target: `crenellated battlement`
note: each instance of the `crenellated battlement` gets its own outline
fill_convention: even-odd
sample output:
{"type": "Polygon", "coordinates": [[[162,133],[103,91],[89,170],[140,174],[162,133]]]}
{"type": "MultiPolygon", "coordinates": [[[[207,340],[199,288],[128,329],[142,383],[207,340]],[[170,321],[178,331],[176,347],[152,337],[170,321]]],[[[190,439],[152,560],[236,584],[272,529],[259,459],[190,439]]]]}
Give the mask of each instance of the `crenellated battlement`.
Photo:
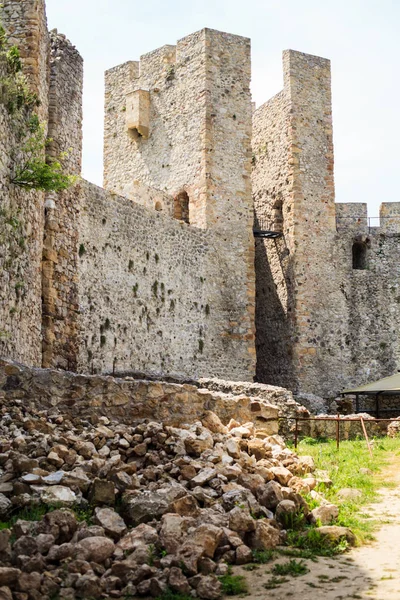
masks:
{"type": "Polygon", "coordinates": [[[369,216],[367,203],[335,203],[336,213],[336,228],[339,233],[367,234],[373,232],[376,234],[400,234],[400,203],[383,203],[380,205],[379,216],[369,216]]]}

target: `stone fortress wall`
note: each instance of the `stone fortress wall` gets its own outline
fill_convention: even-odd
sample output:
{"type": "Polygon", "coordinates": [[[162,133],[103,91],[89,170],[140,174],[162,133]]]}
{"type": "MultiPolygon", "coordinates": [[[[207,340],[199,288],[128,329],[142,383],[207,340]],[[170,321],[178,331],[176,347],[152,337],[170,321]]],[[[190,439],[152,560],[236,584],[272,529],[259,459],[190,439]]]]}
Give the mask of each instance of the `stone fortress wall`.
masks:
{"type": "MultiPolygon", "coordinates": [[[[398,323],[400,319],[399,264],[400,204],[382,204],[380,228],[369,227],[365,204],[335,204],[334,193],[330,61],[291,50],[283,52],[284,89],[254,112],[251,124],[250,71],[250,41],[246,38],[206,29],[106,72],[104,162],[104,189],[82,180],[62,194],[29,193],[9,183],[13,152],[17,149],[16,124],[0,102],[0,355],[33,365],[90,373],[137,370],[158,374],[252,381],[284,386],[297,392],[332,396],[348,386],[393,373],[399,364],[398,323]],[[283,234],[274,240],[253,238],[254,228],[283,234]]],[[[71,174],[81,173],[83,59],[63,34],[47,31],[44,0],[6,0],[2,16],[10,41],[20,47],[26,75],[40,99],[39,114],[53,140],[48,149],[49,157],[69,150],[66,167],[71,174]]]]}
{"type": "MultiPolygon", "coordinates": [[[[152,87],[161,77],[160,90],[150,89],[151,126],[145,139],[127,127],[128,97],[132,89],[112,73],[127,73],[125,64],[107,74],[105,180],[108,191],[83,181],[61,194],[37,194],[42,228],[34,230],[36,249],[34,275],[25,281],[30,292],[24,317],[28,324],[36,323],[36,336],[10,324],[0,341],[2,354],[33,364],[87,372],[138,369],[181,376],[217,376],[251,380],[255,366],[254,331],[255,296],[252,198],[250,182],[251,161],[250,45],[248,39],[206,29],[177,43],[181,51],[164,74],[164,48],[142,58],[142,86],[152,87]],[[170,165],[157,173],[159,147],[170,149],[170,165]],[[131,163],[150,173],[148,177],[133,180],[131,163]],[[107,133],[111,128],[114,147],[107,153],[107,133]],[[170,113],[175,120],[170,130],[162,125],[170,113]],[[124,163],[118,149],[129,149],[124,163]],[[179,179],[179,187],[172,186],[172,178],[179,179]],[[234,154],[227,154],[227,143],[234,154]]],[[[56,32],[47,33],[44,3],[31,0],[31,8],[42,27],[37,33],[39,44],[46,44],[45,79],[47,83],[41,117],[48,122],[48,134],[53,140],[48,150],[50,157],[68,151],[66,169],[73,174],[80,174],[82,139],[82,58],[66,37],[56,32]]],[[[22,37],[30,38],[31,15],[11,11],[13,2],[6,2],[4,21],[9,34],[15,19],[22,37]]],[[[4,290],[4,306],[10,306],[11,291],[4,290]]],[[[16,288],[15,275],[10,273],[10,288],[16,288]]],[[[32,64],[32,57],[23,55],[26,66],[32,64]]],[[[37,47],[31,44],[30,51],[37,57],[37,47]]],[[[35,261],[23,253],[28,264],[35,261]]]]}
{"type": "MultiPolygon", "coordinates": [[[[24,190],[9,182],[13,174],[13,157],[18,148],[18,132],[20,125],[19,120],[9,113],[3,103],[0,103],[0,354],[7,356],[11,356],[28,364],[33,365],[41,364],[41,274],[42,244],[44,228],[44,193],[24,190]]],[[[24,71],[28,79],[32,92],[37,94],[40,104],[38,110],[42,121],[48,110],[48,70],[47,65],[49,42],[44,10],[44,0],[28,0],[24,2],[15,1],[4,2],[2,19],[7,30],[10,43],[18,45],[24,65],[24,71]]],[[[5,65],[0,64],[1,77],[5,75],[5,65]]]]}

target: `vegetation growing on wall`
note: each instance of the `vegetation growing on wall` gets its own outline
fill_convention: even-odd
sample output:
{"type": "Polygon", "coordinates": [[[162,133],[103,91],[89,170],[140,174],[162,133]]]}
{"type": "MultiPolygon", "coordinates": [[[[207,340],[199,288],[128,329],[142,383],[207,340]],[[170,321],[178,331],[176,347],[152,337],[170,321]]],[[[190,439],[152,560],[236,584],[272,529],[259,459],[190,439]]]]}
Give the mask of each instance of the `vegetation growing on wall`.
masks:
{"type": "Polygon", "coordinates": [[[13,163],[11,168],[10,181],[16,185],[29,189],[58,192],[68,188],[75,182],[76,178],[64,172],[62,162],[65,157],[65,152],[56,158],[45,157],[45,148],[52,140],[46,138],[46,125],[40,122],[33,110],[40,104],[37,95],[31,92],[27,81],[22,72],[22,66],[19,49],[15,46],[9,46],[4,28],[0,23],[0,101],[14,118],[16,137],[19,143],[13,154],[13,163]]]}

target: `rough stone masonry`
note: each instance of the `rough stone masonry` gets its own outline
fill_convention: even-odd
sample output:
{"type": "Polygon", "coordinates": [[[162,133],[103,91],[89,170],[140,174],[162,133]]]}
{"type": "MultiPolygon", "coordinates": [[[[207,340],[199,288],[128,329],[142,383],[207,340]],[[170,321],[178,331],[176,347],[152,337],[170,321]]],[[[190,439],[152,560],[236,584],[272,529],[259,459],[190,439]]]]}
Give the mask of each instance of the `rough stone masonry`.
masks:
{"type": "MultiPolygon", "coordinates": [[[[0,355],[35,366],[54,367],[85,373],[102,373],[135,370],[182,377],[210,377],[284,385],[294,391],[332,396],[347,385],[389,374],[399,366],[399,204],[382,204],[380,228],[368,228],[365,204],[335,204],[334,193],[330,61],[290,50],[284,52],[284,89],[252,114],[250,90],[250,40],[207,28],[106,72],[105,93],[104,189],[83,180],[59,195],[24,191],[9,182],[18,143],[13,118],[0,102],[0,355]],[[277,239],[253,238],[253,228],[278,234],[277,239]]],[[[73,175],[81,172],[83,59],[63,34],[47,30],[44,0],[4,1],[2,19],[10,42],[19,46],[28,83],[40,100],[39,116],[53,141],[47,150],[50,157],[71,149],[65,168],[73,175]]]]}

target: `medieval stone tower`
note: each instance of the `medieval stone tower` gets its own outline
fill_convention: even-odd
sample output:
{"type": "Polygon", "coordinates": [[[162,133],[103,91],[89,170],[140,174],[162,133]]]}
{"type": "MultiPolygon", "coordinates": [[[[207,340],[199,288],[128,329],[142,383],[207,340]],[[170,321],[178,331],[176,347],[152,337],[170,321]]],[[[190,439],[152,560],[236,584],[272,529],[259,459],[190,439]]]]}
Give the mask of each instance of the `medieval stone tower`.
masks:
{"type": "Polygon", "coordinates": [[[399,235],[400,225],[398,204],[382,204],[380,227],[374,227],[368,222],[365,204],[336,204],[334,191],[330,62],[325,59],[290,50],[283,53],[284,89],[254,112],[253,121],[253,191],[256,228],[275,232],[280,238],[256,240],[256,290],[257,380],[285,386],[298,392],[319,394],[325,396],[335,395],[348,385],[391,374],[400,366],[398,326],[400,315],[398,304],[400,257],[399,235]]]}

